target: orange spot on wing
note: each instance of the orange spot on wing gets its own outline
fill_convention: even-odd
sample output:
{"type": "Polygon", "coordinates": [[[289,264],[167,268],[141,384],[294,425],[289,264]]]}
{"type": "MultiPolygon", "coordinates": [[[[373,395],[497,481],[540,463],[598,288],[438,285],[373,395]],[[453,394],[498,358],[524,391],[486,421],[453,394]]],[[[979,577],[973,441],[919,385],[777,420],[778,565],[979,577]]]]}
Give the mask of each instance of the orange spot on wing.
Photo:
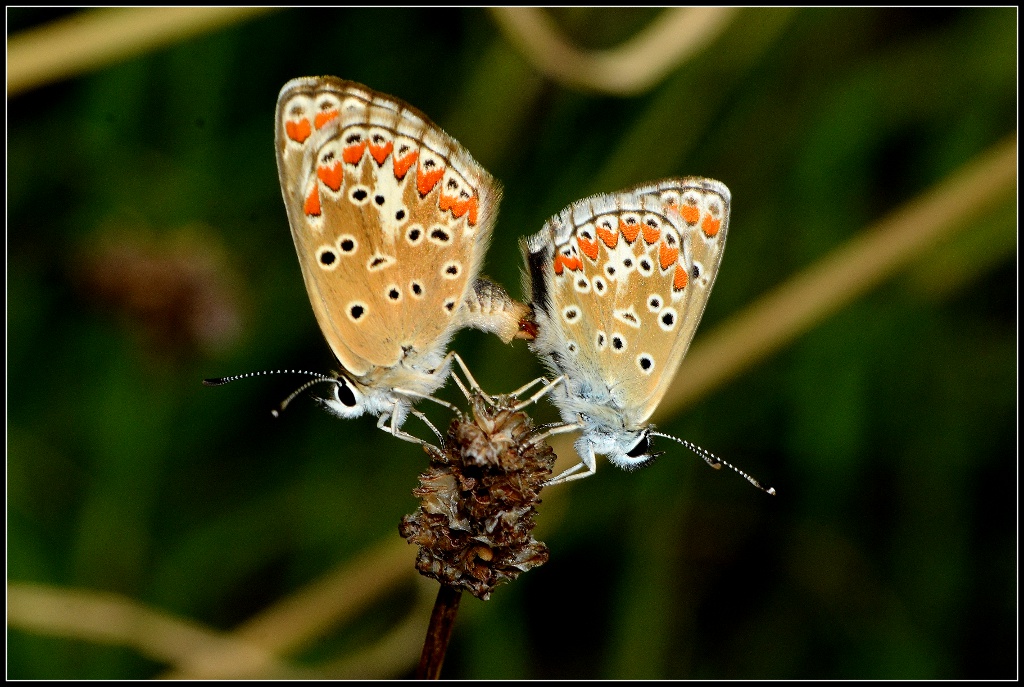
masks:
{"type": "Polygon", "coordinates": [[[688,205],[683,205],[679,210],[684,221],[691,225],[695,224],[698,220],[700,216],[700,211],[696,206],[688,205]]]}
{"type": "Polygon", "coordinates": [[[630,224],[620,220],[619,229],[628,244],[632,244],[636,239],[640,231],[640,225],[636,223],[630,224]]]}
{"type": "Polygon", "coordinates": [[[712,237],[716,236],[721,226],[721,219],[715,219],[708,215],[705,218],[701,226],[703,232],[707,237],[712,237]]]}
{"type": "Polygon", "coordinates": [[[565,267],[572,271],[581,271],[583,266],[582,261],[577,257],[564,257],[563,260],[565,267]]]}
{"type": "Polygon", "coordinates": [[[393,149],[393,142],[389,142],[382,146],[374,146],[373,144],[369,144],[369,150],[371,155],[375,160],[379,166],[383,164],[387,158],[391,153],[393,149]]]}
{"type": "Polygon", "coordinates": [[[475,224],[476,220],[476,201],[475,197],[461,200],[455,197],[447,196],[442,193],[439,198],[439,208],[442,212],[450,209],[454,218],[460,218],[469,213],[471,214],[467,221],[471,224],[475,224]]]}
{"type": "Polygon", "coordinates": [[[441,179],[445,171],[443,167],[428,172],[424,170],[421,164],[417,171],[417,190],[421,196],[426,196],[437,184],[441,179]]]}
{"type": "Polygon", "coordinates": [[[304,211],[306,215],[315,216],[321,216],[321,206],[318,186],[314,185],[304,204],[304,211]]]}
{"type": "Polygon", "coordinates": [[[563,265],[564,257],[560,254],[556,254],[554,260],[554,270],[556,275],[560,275],[563,274],[564,268],[564,263],[563,265]]]}
{"type": "Polygon", "coordinates": [[[659,256],[660,265],[662,270],[667,269],[678,260],[679,248],[669,247],[666,243],[662,242],[660,245],[659,256]]]}
{"type": "Polygon", "coordinates": [[[677,265],[674,275],[673,284],[673,288],[678,291],[684,289],[688,283],[688,273],[681,265],[677,265]]]}
{"type": "Polygon", "coordinates": [[[354,165],[358,164],[364,154],[367,144],[365,140],[361,142],[347,147],[343,150],[342,157],[346,163],[354,165]]]}
{"type": "Polygon", "coordinates": [[[343,171],[341,161],[336,161],[332,167],[321,166],[317,168],[317,175],[320,180],[333,191],[338,192],[341,187],[343,179],[343,171]]]}
{"type": "Polygon", "coordinates": [[[645,224],[642,228],[644,240],[648,245],[652,245],[658,241],[660,237],[660,230],[649,226],[645,224]]]}
{"type": "Polygon", "coordinates": [[[418,151],[413,150],[400,160],[394,160],[394,171],[396,179],[400,180],[404,178],[409,169],[417,159],[418,155],[418,151]]]}
{"type": "Polygon", "coordinates": [[[468,213],[468,223],[473,226],[477,225],[478,215],[478,199],[475,195],[468,200],[466,202],[468,213]]]}
{"type": "Polygon", "coordinates": [[[590,260],[595,261],[597,260],[599,252],[598,244],[596,240],[588,240],[579,236],[577,239],[580,249],[590,260]]]}
{"type": "Polygon", "coordinates": [[[318,130],[324,127],[326,124],[339,116],[339,111],[335,109],[317,113],[315,117],[315,126],[318,130]]]}
{"type": "Polygon", "coordinates": [[[609,230],[600,226],[596,228],[596,230],[598,236],[607,247],[613,248],[617,245],[619,234],[618,230],[609,230]]]}
{"type": "Polygon", "coordinates": [[[291,139],[299,143],[303,143],[311,134],[311,127],[308,119],[302,119],[297,121],[286,121],[285,125],[286,131],[286,135],[291,139]]]}

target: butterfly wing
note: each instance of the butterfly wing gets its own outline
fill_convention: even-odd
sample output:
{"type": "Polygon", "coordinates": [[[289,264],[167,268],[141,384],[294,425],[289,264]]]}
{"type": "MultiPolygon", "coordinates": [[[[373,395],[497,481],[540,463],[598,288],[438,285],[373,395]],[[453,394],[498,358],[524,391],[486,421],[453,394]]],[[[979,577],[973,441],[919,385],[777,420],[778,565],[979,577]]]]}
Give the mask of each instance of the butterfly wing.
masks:
{"type": "Polygon", "coordinates": [[[613,428],[637,429],[650,417],[672,379],[696,330],[721,258],[727,225],[729,193],[723,185],[705,179],[670,179],[611,194],[604,194],[581,200],[550,220],[542,230],[525,242],[532,297],[539,332],[533,347],[556,373],[567,375],[567,391],[556,398],[568,412],[604,417],[613,428]]]}
{"type": "Polygon", "coordinates": [[[368,375],[376,368],[392,368],[402,361],[411,367],[436,365],[454,331],[460,326],[460,308],[480,270],[501,193],[492,177],[455,141],[415,108],[356,83],[330,77],[308,77],[291,80],[280,92],[276,118],[276,148],[281,187],[306,287],[317,321],[339,362],[354,376],[368,375]]]}
{"type": "Polygon", "coordinates": [[[691,343],[702,316],[721,264],[728,230],[732,194],[723,183],[710,179],[691,177],[682,179],[669,179],[652,185],[646,193],[659,199],[667,217],[676,224],[688,250],[685,260],[690,273],[688,278],[689,300],[680,312],[682,320],[665,366],[666,379],[646,401],[644,421],[650,417],[663,397],[691,343]]]}

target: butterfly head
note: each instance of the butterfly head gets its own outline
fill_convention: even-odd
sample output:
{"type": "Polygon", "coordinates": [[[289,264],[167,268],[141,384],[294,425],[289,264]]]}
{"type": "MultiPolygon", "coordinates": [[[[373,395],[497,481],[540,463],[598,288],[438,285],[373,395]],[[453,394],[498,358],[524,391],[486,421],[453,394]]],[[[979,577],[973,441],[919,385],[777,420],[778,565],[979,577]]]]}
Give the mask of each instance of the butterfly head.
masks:
{"type": "MultiPolygon", "coordinates": [[[[317,401],[330,413],[344,419],[351,419],[366,414],[380,416],[385,413],[398,415],[395,419],[397,425],[401,426],[409,413],[413,399],[391,388],[391,384],[380,384],[371,379],[365,384],[342,373],[331,379],[331,390],[326,398],[317,396],[317,401]]],[[[405,378],[411,387],[415,387],[413,376],[408,374],[405,378]]],[[[437,387],[437,383],[432,383],[425,388],[437,387]]],[[[447,374],[446,370],[438,375],[443,378],[447,374]]]]}
{"type": "Polygon", "coordinates": [[[366,404],[367,396],[357,385],[343,375],[339,375],[334,381],[329,397],[318,399],[330,413],[346,419],[355,418],[367,412],[366,404]]]}
{"type": "Polygon", "coordinates": [[[634,431],[620,430],[610,432],[585,427],[584,433],[576,443],[577,452],[582,456],[593,453],[605,455],[610,462],[625,470],[634,470],[648,465],[664,452],[653,451],[648,427],[634,431]]]}

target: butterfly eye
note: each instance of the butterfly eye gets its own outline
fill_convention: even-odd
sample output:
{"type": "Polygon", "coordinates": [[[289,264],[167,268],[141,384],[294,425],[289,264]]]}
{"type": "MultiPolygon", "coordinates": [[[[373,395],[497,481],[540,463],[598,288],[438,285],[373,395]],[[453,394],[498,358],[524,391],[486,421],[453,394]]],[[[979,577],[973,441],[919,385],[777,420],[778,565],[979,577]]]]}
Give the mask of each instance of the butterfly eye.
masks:
{"type": "Polygon", "coordinates": [[[354,408],[358,402],[352,388],[346,383],[344,379],[340,379],[338,384],[335,385],[335,396],[338,401],[349,408],[354,408]]]}
{"type": "Polygon", "coordinates": [[[626,455],[632,458],[638,458],[647,454],[651,447],[649,435],[645,434],[640,437],[640,438],[636,444],[628,451],[626,455]]]}

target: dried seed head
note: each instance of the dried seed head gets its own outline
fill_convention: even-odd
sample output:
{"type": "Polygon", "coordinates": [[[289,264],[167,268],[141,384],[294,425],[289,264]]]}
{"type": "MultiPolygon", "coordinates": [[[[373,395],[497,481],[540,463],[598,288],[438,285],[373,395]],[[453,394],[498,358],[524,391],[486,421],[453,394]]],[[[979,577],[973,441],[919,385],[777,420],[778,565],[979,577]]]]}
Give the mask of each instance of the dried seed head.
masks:
{"type": "Polygon", "coordinates": [[[555,455],[546,443],[530,444],[533,427],[531,419],[521,411],[513,411],[515,399],[499,396],[492,408],[478,394],[472,398],[472,416],[452,421],[443,450],[428,450],[432,457],[428,471],[420,476],[420,486],[413,491],[422,504],[415,514],[404,517],[399,529],[402,536],[420,547],[416,565],[420,572],[456,589],[465,589],[480,599],[487,599],[496,585],[513,579],[526,570],[544,563],[548,558],[548,547],[532,538],[535,509],[543,482],[550,477],[555,455]]]}

